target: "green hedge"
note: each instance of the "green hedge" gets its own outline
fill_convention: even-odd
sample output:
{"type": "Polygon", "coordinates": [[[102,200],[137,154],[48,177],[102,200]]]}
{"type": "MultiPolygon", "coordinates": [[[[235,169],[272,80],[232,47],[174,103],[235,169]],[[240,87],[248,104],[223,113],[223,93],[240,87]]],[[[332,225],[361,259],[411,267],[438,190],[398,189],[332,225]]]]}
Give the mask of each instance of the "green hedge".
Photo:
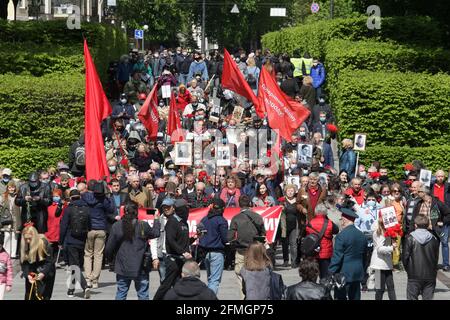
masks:
{"type": "Polygon", "coordinates": [[[443,39],[443,34],[442,29],[438,22],[428,17],[390,17],[382,18],[381,23],[381,29],[371,30],[367,28],[367,16],[363,16],[358,18],[323,20],[316,22],[283,29],[279,31],[268,33],[262,36],[262,43],[264,48],[269,48],[271,51],[280,53],[285,52],[292,54],[294,50],[298,48],[302,51],[307,51],[311,54],[324,58],[325,51],[328,41],[336,39],[357,40],[361,40],[369,38],[373,38],[380,41],[391,40],[397,41],[401,43],[417,44],[434,47],[448,45],[443,39]]]}
{"type": "Polygon", "coordinates": [[[56,74],[39,77],[10,75],[0,75],[0,114],[0,145],[7,145],[11,147],[42,147],[51,148],[68,146],[79,137],[80,128],[84,125],[84,75],[79,74],[56,74]]]}
{"type": "Polygon", "coordinates": [[[360,159],[361,163],[367,166],[371,165],[372,161],[380,161],[382,166],[387,168],[392,173],[389,175],[398,178],[402,178],[404,171],[403,167],[405,163],[410,163],[414,160],[419,160],[423,162],[427,169],[431,170],[434,172],[439,169],[443,169],[446,173],[450,167],[450,145],[444,145],[443,146],[423,147],[412,148],[406,147],[390,147],[386,146],[380,147],[368,147],[365,152],[360,152],[360,159]]]}
{"type": "Polygon", "coordinates": [[[378,145],[420,147],[433,145],[446,144],[450,141],[450,83],[450,76],[443,74],[431,75],[427,74],[390,72],[386,71],[374,72],[355,70],[345,70],[340,73],[338,81],[331,92],[331,101],[338,120],[338,124],[342,136],[352,136],[356,132],[363,132],[368,134],[368,144],[373,145],[378,145]]]}
{"type": "Polygon", "coordinates": [[[81,45],[78,47],[59,47],[47,48],[48,52],[44,52],[42,46],[35,51],[25,46],[14,46],[14,51],[9,48],[0,50],[1,55],[0,64],[0,74],[10,73],[17,74],[30,74],[34,76],[41,76],[45,74],[61,72],[62,73],[68,72],[70,73],[77,72],[81,73],[84,72],[84,62],[83,55],[80,53],[81,45]],[[70,53],[66,50],[70,48],[70,53]]]}
{"type": "MultiPolygon", "coordinates": [[[[82,23],[80,30],[72,30],[68,29],[65,20],[43,21],[22,21],[8,22],[0,19],[0,54],[3,58],[5,51],[11,54],[10,46],[19,46],[18,55],[31,53],[32,54],[37,46],[42,47],[38,51],[43,54],[48,53],[51,57],[53,52],[59,52],[53,48],[69,47],[74,49],[70,53],[66,49],[65,59],[69,59],[69,63],[73,63],[75,68],[79,68],[79,59],[83,59],[83,39],[86,38],[98,72],[103,81],[106,79],[106,74],[109,62],[113,60],[117,60],[121,55],[128,52],[128,48],[126,35],[119,28],[114,26],[95,23],[82,23]],[[78,59],[73,56],[80,55],[78,59]]],[[[47,73],[40,70],[46,70],[49,58],[47,57],[41,57],[39,63],[44,65],[38,66],[35,74],[39,75],[47,73]]],[[[57,70],[61,70],[61,63],[54,62],[53,65],[58,65],[57,70]]],[[[57,53],[55,56],[62,55],[57,53]]]]}
{"type": "Polygon", "coordinates": [[[11,169],[14,177],[17,178],[23,179],[27,178],[30,173],[37,170],[47,168],[50,166],[56,166],[57,162],[61,160],[65,161],[67,163],[68,159],[69,147],[57,148],[16,148],[0,147],[0,163],[1,167],[6,168],[6,167],[11,169]]]}
{"type": "Polygon", "coordinates": [[[434,73],[450,71],[450,51],[439,48],[432,48],[413,46],[406,46],[393,43],[384,43],[373,40],[356,41],[342,40],[334,40],[327,43],[326,51],[326,66],[329,73],[347,68],[363,70],[376,71],[384,70],[391,71],[396,71],[429,72],[434,73]]]}

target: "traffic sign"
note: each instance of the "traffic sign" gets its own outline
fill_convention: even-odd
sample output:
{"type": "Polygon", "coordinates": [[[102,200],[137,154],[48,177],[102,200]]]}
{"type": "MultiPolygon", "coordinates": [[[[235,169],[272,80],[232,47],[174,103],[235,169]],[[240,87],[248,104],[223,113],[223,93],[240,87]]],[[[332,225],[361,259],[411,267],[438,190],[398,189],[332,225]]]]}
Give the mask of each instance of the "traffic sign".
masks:
{"type": "Polygon", "coordinates": [[[144,35],[144,31],[142,30],[136,29],[135,32],[135,39],[143,39],[144,35]]]}
{"type": "Polygon", "coordinates": [[[320,7],[318,3],[314,2],[313,2],[311,6],[311,9],[312,13],[318,13],[320,9],[320,7]]]}

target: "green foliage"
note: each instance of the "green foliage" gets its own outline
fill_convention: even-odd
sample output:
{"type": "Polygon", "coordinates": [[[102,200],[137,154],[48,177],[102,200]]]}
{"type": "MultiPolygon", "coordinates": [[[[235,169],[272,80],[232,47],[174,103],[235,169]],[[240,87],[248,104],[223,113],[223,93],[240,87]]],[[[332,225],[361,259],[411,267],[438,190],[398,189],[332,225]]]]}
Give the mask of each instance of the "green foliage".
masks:
{"type": "Polygon", "coordinates": [[[84,122],[84,77],[81,73],[70,74],[66,73],[47,75],[41,77],[10,75],[0,75],[0,112],[2,116],[0,120],[0,145],[6,145],[10,147],[49,148],[57,148],[69,145],[78,138],[80,130],[84,122]]]}
{"type": "Polygon", "coordinates": [[[408,147],[393,147],[389,146],[369,147],[364,152],[360,152],[360,162],[368,167],[373,161],[381,161],[381,165],[389,170],[393,176],[399,179],[403,177],[404,168],[403,167],[405,163],[410,163],[414,160],[418,160],[422,161],[428,170],[432,170],[434,172],[439,169],[446,171],[450,168],[450,157],[447,156],[450,154],[450,145],[441,145],[443,146],[423,147],[410,148],[408,147]]]}
{"type": "Polygon", "coordinates": [[[339,74],[339,80],[333,87],[331,94],[332,104],[338,120],[341,136],[352,137],[355,132],[363,132],[368,134],[368,145],[410,146],[411,147],[447,144],[450,138],[450,108],[450,76],[443,74],[430,75],[428,74],[391,72],[387,71],[373,72],[357,70],[345,70],[339,74]]]}
{"type": "Polygon", "coordinates": [[[300,49],[314,55],[324,58],[327,43],[332,40],[336,39],[353,40],[373,39],[379,41],[384,41],[391,40],[399,42],[433,47],[443,45],[443,37],[440,24],[428,17],[390,17],[382,18],[381,23],[381,29],[371,30],[367,28],[367,16],[362,16],[358,18],[323,20],[312,23],[299,25],[295,27],[281,29],[280,31],[268,33],[262,36],[262,41],[264,48],[268,48],[275,52],[286,52],[292,54],[295,49],[300,49]]]}
{"type": "Polygon", "coordinates": [[[67,163],[68,159],[69,149],[68,147],[58,148],[18,148],[0,147],[0,163],[2,167],[6,167],[11,169],[15,178],[26,179],[31,172],[41,169],[47,168],[50,166],[55,166],[58,161],[62,160],[67,163]]]}
{"type": "Polygon", "coordinates": [[[326,49],[326,69],[331,73],[348,68],[361,70],[376,71],[384,70],[389,71],[396,71],[429,72],[434,73],[450,71],[450,51],[439,48],[435,48],[411,46],[406,46],[393,43],[382,43],[372,40],[357,41],[339,40],[333,40],[328,43],[326,49]]]}

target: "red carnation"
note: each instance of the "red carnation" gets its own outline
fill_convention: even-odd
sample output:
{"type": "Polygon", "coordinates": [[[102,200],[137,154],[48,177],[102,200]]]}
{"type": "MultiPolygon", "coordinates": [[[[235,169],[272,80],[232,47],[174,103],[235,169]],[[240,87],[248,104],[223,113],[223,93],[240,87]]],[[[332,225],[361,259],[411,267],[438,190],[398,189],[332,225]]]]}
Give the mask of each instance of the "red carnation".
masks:
{"type": "Polygon", "coordinates": [[[338,128],[335,125],[331,124],[327,124],[326,126],[327,130],[333,133],[334,133],[338,132],[338,128]]]}
{"type": "Polygon", "coordinates": [[[371,179],[375,179],[380,177],[380,173],[378,172],[370,172],[369,175],[371,179]]]}
{"type": "Polygon", "coordinates": [[[280,197],[279,199],[278,197],[278,202],[282,203],[285,202],[286,198],[285,200],[285,197],[280,197]]]}
{"type": "Polygon", "coordinates": [[[413,165],[410,163],[408,163],[404,165],[404,169],[408,171],[413,171],[415,169],[413,165]]]}

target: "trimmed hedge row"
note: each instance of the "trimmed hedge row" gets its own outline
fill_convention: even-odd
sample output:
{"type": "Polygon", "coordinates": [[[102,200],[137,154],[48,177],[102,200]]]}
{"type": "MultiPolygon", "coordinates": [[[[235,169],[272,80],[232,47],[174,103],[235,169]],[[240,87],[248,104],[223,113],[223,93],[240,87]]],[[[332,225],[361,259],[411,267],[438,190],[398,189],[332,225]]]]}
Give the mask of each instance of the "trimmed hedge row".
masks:
{"type": "Polygon", "coordinates": [[[417,16],[399,17],[390,17],[382,18],[381,23],[381,29],[371,30],[367,28],[367,16],[363,16],[358,18],[354,18],[323,20],[313,23],[301,25],[295,27],[285,28],[275,32],[268,33],[262,36],[262,43],[264,48],[268,48],[274,52],[285,52],[292,54],[295,49],[299,49],[302,51],[308,51],[311,55],[315,55],[324,58],[327,43],[331,40],[337,39],[354,40],[360,40],[371,38],[381,41],[392,40],[402,43],[417,44],[430,47],[448,45],[443,39],[443,33],[438,22],[428,17],[417,16]]]}
{"type": "Polygon", "coordinates": [[[439,48],[435,48],[412,46],[407,46],[394,43],[380,42],[373,40],[354,41],[346,40],[335,40],[328,42],[326,49],[326,66],[328,73],[332,73],[337,72],[346,68],[373,71],[387,70],[391,71],[432,72],[430,73],[446,72],[450,72],[450,51],[439,48]]]}
{"type": "Polygon", "coordinates": [[[414,160],[419,160],[423,162],[427,169],[431,170],[434,172],[439,169],[443,169],[446,173],[450,167],[450,145],[441,145],[443,146],[423,147],[410,148],[408,147],[391,147],[387,146],[377,147],[368,147],[365,152],[360,152],[360,162],[369,167],[373,161],[380,161],[382,166],[387,168],[390,172],[390,176],[393,176],[399,179],[403,177],[404,170],[403,167],[405,163],[410,163],[414,160]]]}
{"type": "Polygon", "coordinates": [[[339,76],[339,80],[333,87],[331,94],[331,100],[337,117],[340,130],[342,136],[352,136],[356,132],[363,132],[368,134],[368,145],[378,145],[420,147],[434,145],[447,144],[450,140],[450,89],[450,75],[442,74],[431,75],[426,74],[391,72],[385,71],[375,72],[356,70],[344,70],[339,76]]]}
{"type": "Polygon", "coordinates": [[[65,161],[66,164],[68,160],[69,147],[57,148],[48,149],[50,148],[16,148],[0,147],[0,163],[3,168],[11,168],[14,178],[26,179],[31,172],[41,169],[47,168],[50,166],[56,166],[57,162],[61,160],[65,161]]]}
{"type": "MultiPolygon", "coordinates": [[[[83,36],[87,39],[88,44],[99,74],[103,81],[106,79],[106,74],[109,62],[113,60],[117,60],[121,55],[128,52],[128,47],[126,35],[117,27],[96,23],[82,23],[80,30],[71,30],[67,28],[66,21],[62,20],[44,21],[20,21],[8,22],[0,19],[0,55],[4,56],[2,51],[11,52],[8,47],[21,47],[21,51],[32,52],[38,44],[42,49],[37,49],[42,53],[47,53],[51,56],[53,52],[59,52],[53,48],[69,47],[73,49],[70,54],[66,49],[66,57],[78,68],[77,60],[74,56],[79,55],[83,62],[83,36]],[[33,48],[28,51],[28,47],[33,48]],[[69,59],[67,56],[73,56],[69,59]]],[[[46,70],[47,68],[43,66],[37,66],[36,74],[45,74],[40,69],[46,70]]],[[[62,69],[59,65],[56,69],[62,69]]],[[[0,73],[4,72],[0,67],[0,73]]],[[[41,58],[41,60],[46,60],[46,58],[41,58]]]]}
{"type": "Polygon", "coordinates": [[[0,145],[7,145],[11,147],[28,147],[32,148],[39,147],[51,148],[68,146],[78,138],[80,130],[84,123],[84,75],[79,73],[71,74],[56,74],[39,77],[16,75],[0,75],[0,114],[0,145]]]}

